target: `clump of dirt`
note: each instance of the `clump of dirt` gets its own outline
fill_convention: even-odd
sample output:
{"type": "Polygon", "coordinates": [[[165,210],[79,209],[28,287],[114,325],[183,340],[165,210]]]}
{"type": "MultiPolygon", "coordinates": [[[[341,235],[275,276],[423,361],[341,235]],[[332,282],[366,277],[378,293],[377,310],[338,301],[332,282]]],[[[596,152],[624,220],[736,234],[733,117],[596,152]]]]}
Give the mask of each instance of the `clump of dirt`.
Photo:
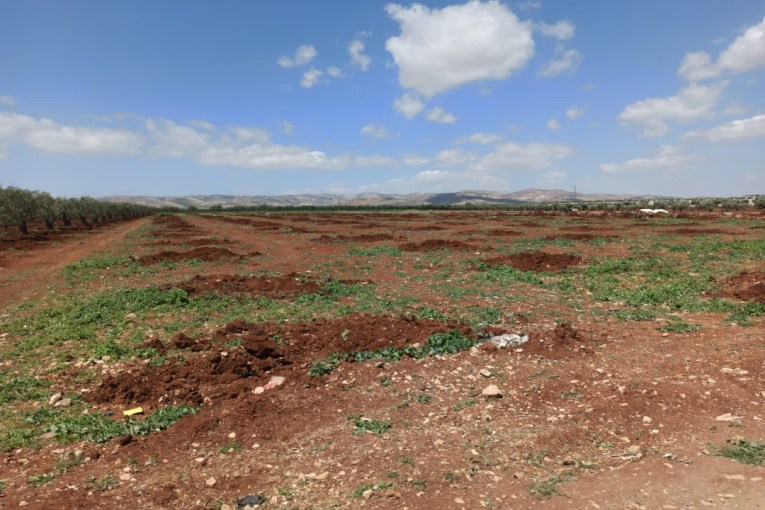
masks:
{"type": "Polygon", "coordinates": [[[694,235],[717,234],[723,234],[727,232],[719,229],[708,229],[710,228],[702,229],[677,228],[679,229],[669,230],[668,229],[667,233],[684,235],[694,235]]]}
{"type": "Polygon", "coordinates": [[[726,297],[733,298],[745,301],[753,301],[765,304],[765,272],[760,271],[754,272],[743,272],[726,280],[721,284],[722,288],[719,294],[722,297],[726,297]]]}
{"type": "Polygon", "coordinates": [[[594,354],[594,350],[591,345],[592,339],[586,336],[570,324],[566,323],[562,323],[557,325],[554,329],[542,333],[535,338],[533,337],[528,343],[521,345],[525,352],[532,354],[536,354],[555,359],[567,356],[573,354],[585,354],[589,355],[594,354]]]}
{"type": "Polygon", "coordinates": [[[557,272],[580,264],[582,260],[580,256],[565,254],[538,252],[531,253],[520,253],[487,259],[483,262],[489,266],[495,266],[508,265],[520,270],[542,272],[557,272]]]}
{"type": "Polygon", "coordinates": [[[439,231],[446,230],[446,227],[439,226],[435,225],[428,225],[424,226],[409,226],[405,228],[405,230],[412,231],[439,231]]]}
{"type": "MultiPolygon", "coordinates": [[[[239,339],[242,347],[210,352],[195,357],[189,356],[180,364],[176,358],[170,358],[161,366],[144,365],[134,372],[108,376],[96,390],[88,394],[88,400],[98,403],[122,404],[163,402],[199,404],[207,397],[213,399],[234,398],[251,390],[254,384],[243,380],[252,377],[260,378],[279,373],[288,373],[291,380],[304,378],[306,383],[310,381],[305,374],[310,364],[330,354],[377,350],[424,343],[432,334],[459,331],[466,336],[472,335],[469,324],[453,321],[440,321],[407,317],[382,317],[357,314],[334,319],[317,319],[307,323],[289,324],[250,324],[242,320],[233,321],[215,332],[216,345],[239,339]],[[302,373],[293,371],[291,367],[301,367],[302,373]]],[[[195,340],[179,332],[170,342],[175,348],[195,350],[199,347],[212,345],[212,341],[207,339],[195,340]]]]}
{"type": "Polygon", "coordinates": [[[199,352],[209,350],[211,349],[212,345],[209,339],[198,339],[192,338],[182,332],[180,332],[173,336],[170,342],[174,348],[184,350],[189,350],[192,352],[199,352]]]}
{"type": "Polygon", "coordinates": [[[162,262],[178,262],[195,259],[210,262],[210,261],[227,260],[241,258],[241,256],[225,248],[207,247],[200,247],[185,252],[171,251],[162,251],[158,253],[141,257],[138,259],[141,264],[146,265],[150,265],[162,262]]]}
{"type": "Polygon", "coordinates": [[[479,249],[472,245],[456,240],[449,240],[434,239],[430,240],[427,240],[420,243],[405,243],[398,246],[402,251],[411,252],[422,252],[449,249],[447,250],[464,251],[474,251],[479,249]]]}
{"type": "Polygon", "coordinates": [[[292,298],[304,294],[316,293],[322,288],[321,282],[293,273],[277,276],[265,276],[255,277],[231,275],[216,275],[206,276],[198,275],[188,281],[176,286],[186,291],[191,296],[214,292],[223,295],[255,295],[278,299],[292,298]]]}
{"type": "Polygon", "coordinates": [[[509,236],[515,236],[523,234],[517,231],[504,229],[493,229],[486,232],[487,235],[498,237],[509,236]]]}
{"type": "Polygon", "coordinates": [[[582,241],[592,240],[598,238],[607,238],[614,239],[620,237],[614,234],[604,234],[582,233],[562,233],[564,234],[551,235],[546,237],[547,240],[564,239],[582,241]]]}
{"type": "Polygon", "coordinates": [[[392,235],[383,233],[381,234],[363,234],[352,236],[354,235],[338,235],[334,237],[324,234],[323,234],[318,238],[316,238],[312,241],[319,243],[350,242],[358,242],[362,243],[383,241],[395,239],[392,235]]]}

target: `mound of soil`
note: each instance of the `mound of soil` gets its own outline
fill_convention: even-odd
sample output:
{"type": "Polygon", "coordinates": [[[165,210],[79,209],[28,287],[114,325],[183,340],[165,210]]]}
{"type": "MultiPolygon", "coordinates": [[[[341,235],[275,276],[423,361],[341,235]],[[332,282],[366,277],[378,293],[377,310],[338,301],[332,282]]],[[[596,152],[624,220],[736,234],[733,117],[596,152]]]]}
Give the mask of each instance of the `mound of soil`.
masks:
{"type": "Polygon", "coordinates": [[[512,230],[500,229],[487,230],[486,234],[492,236],[498,237],[507,236],[513,236],[520,235],[523,233],[516,231],[512,230]]]}
{"type": "Polygon", "coordinates": [[[722,297],[727,297],[747,301],[755,301],[765,304],[765,272],[760,271],[756,272],[744,272],[730,278],[721,284],[723,290],[718,294],[722,297]]]}
{"type": "Polygon", "coordinates": [[[672,234],[689,235],[694,235],[717,234],[723,234],[727,232],[719,229],[700,229],[678,228],[680,229],[668,230],[667,232],[672,234]]]}
{"type": "Polygon", "coordinates": [[[144,256],[139,258],[140,263],[144,265],[150,265],[162,262],[177,262],[195,259],[205,261],[229,260],[240,258],[239,255],[227,249],[211,247],[200,247],[185,252],[171,251],[164,251],[151,255],[144,256]]]}
{"type": "MultiPolygon", "coordinates": [[[[216,331],[214,337],[220,345],[236,338],[241,341],[242,348],[208,353],[195,357],[190,356],[180,365],[174,357],[161,366],[144,365],[134,372],[124,373],[107,377],[96,390],[88,394],[88,400],[96,403],[127,404],[181,403],[200,404],[206,396],[212,399],[234,398],[253,389],[257,385],[245,380],[252,377],[262,379],[271,374],[289,373],[289,379],[304,378],[305,382],[310,381],[305,374],[310,364],[332,353],[379,350],[390,347],[400,347],[425,342],[433,333],[446,333],[456,330],[467,336],[472,334],[469,325],[454,321],[447,322],[406,317],[381,317],[358,314],[335,319],[317,319],[308,323],[290,324],[249,324],[241,320],[234,321],[216,331]],[[293,371],[292,366],[300,366],[302,373],[293,371]]],[[[177,348],[194,348],[196,341],[180,333],[170,342],[177,348]]],[[[199,340],[200,345],[209,345],[210,340],[199,340]]]]}
{"type": "Polygon", "coordinates": [[[334,237],[324,234],[312,241],[319,243],[350,242],[358,242],[362,243],[371,242],[377,242],[395,239],[391,234],[363,234],[352,236],[354,235],[338,235],[334,237]]]}
{"type": "Polygon", "coordinates": [[[284,299],[317,292],[321,289],[321,283],[313,279],[308,279],[293,272],[279,276],[269,276],[251,277],[232,275],[216,275],[206,276],[198,275],[188,281],[176,286],[186,291],[191,296],[213,292],[223,295],[255,295],[278,299],[284,299]]]}
{"type": "Polygon", "coordinates": [[[457,240],[446,240],[435,239],[431,240],[427,240],[420,243],[405,243],[398,246],[402,251],[411,252],[420,252],[440,250],[446,249],[458,251],[474,251],[478,249],[474,246],[457,240]]]}
{"type": "Polygon", "coordinates": [[[559,324],[552,330],[547,331],[538,336],[536,339],[532,338],[528,343],[521,345],[525,353],[536,354],[551,358],[557,359],[575,354],[585,354],[590,355],[594,354],[594,350],[591,345],[593,340],[586,336],[568,323],[559,324]]]}
{"type": "Polygon", "coordinates": [[[508,265],[520,270],[542,272],[557,272],[580,264],[582,260],[581,256],[540,252],[532,253],[521,253],[492,258],[484,261],[488,266],[495,266],[508,265]]]}
{"type": "Polygon", "coordinates": [[[439,226],[435,225],[427,225],[425,226],[421,226],[417,227],[413,226],[408,226],[403,229],[403,230],[414,231],[439,231],[446,230],[446,227],[439,226]]]}

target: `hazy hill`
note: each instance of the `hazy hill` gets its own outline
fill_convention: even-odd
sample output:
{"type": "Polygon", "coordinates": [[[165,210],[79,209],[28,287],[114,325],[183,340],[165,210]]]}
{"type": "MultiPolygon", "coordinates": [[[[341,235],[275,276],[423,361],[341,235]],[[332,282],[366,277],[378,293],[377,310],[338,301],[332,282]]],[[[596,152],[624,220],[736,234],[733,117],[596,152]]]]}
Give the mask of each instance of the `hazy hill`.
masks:
{"type": "Polygon", "coordinates": [[[166,196],[116,196],[102,197],[103,200],[136,203],[155,207],[184,209],[192,206],[201,209],[220,206],[225,208],[239,206],[328,206],[337,205],[368,206],[459,205],[468,203],[475,204],[505,204],[531,202],[621,200],[639,198],[634,195],[618,194],[587,194],[561,190],[527,189],[513,192],[465,191],[450,193],[419,193],[401,194],[363,193],[354,195],[310,194],[262,196],[212,195],[166,196]]]}

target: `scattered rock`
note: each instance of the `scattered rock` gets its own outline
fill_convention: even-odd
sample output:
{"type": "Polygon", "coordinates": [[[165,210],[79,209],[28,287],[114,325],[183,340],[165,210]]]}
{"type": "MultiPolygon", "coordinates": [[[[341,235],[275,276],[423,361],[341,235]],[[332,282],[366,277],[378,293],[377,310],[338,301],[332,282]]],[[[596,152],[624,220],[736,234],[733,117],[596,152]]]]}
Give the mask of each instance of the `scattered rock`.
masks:
{"type": "Polygon", "coordinates": [[[215,478],[214,477],[210,477],[206,479],[205,484],[206,486],[211,487],[215,486],[217,482],[215,478]]]}
{"type": "Polygon", "coordinates": [[[529,339],[528,335],[508,334],[497,335],[499,336],[493,336],[486,341],[500,348],[515,348],[527,342],[529,339]]]}
{"type": "Polygon", "coordinates": [[[482,396],[489,398],[502,398],[503,396],[500,389],[495,385],[493,384],[486,387],[482,390],[482,396]]]}
{"type": "Polygon", "coordinates": [[[50,397],[49,404],[49,405],[53,406],[57,403],[63,398],[63,394],[59,392],[50,397]]]}
{"type": "Polygon", "coordinates": [[[492,375],[490,371],[486,369],[482,369],[479,373],[484,377],[488,378],[492,375]]]}
{"type": "Polygon", "coordinates": [[[268,390],[276,388],[284,384],[286,378],[282,376],[272,376],[268,383],[264,386],[264,390],[268,390]]]}
{"type": "Polygon", "coordinates": [[[54,407],[69,407],[73,401],[69,398],[63,398],[59,400],[54,404],[54,407]]]}
{"type": "Polygon", "coordinates": [[[463,499],[459,498],[455,498],[454,501],[457,504],[461,504],[459,505],[465,504],[465,501],[463,499]]]}
{"type": "Polygon", "coordinates": [[[249,495],[242,497],[237,500],[237,508],[242,509],[248,506],[254,506],[263,504],[266,500],[264,496],[260,494],[254,495],[249,495]]]}
{"type": "Polygon", "coordinates": [[[720,415],[715,418],[715,421],[726,422],[737,421],[741,419],[741,418],[730,413],[726,413],[721,415],[720,415]]]}

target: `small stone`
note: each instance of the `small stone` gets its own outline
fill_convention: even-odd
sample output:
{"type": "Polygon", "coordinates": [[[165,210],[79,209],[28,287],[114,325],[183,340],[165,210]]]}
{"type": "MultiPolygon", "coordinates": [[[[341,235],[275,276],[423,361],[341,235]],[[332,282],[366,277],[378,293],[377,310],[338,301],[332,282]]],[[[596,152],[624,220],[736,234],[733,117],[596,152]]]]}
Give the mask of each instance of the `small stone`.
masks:
{"type": "Polygon", "coordinates": [[[264,393],[265,389],[265,388],[261,386],[258,386],[251,392],[256,395],[264,393]]]}
{"type": "Polygon", "coordinates": [[[131,321],[136,319],[137,317],[137,315],[136,314],[131,312],[131,313],[126,314],[124,318],[127,321],[131,321]]]}
{"type": "Polygon", "coordinates": [[[375,492],[371,489],[368,489],[364,491],[363,490],[362,497],[365,499],[370,499],[374,493],[375,492]]]}
{"type": "Polygon", "coordinates": [[[211,487],[215,486],[217,482],[215,478],[213,477],[208,477],[205,482],[206,486],[211,487]]]}
{"type": "Polygon", "coordinates": [[[575,460],[571,459],[566,459],[562,461],[562,465],[565,466],[572,466],[576,464],[575,460]]]}
{"type": "Polygon", "coordinates": [[[727,413],[720,415],[715,418],[716,421],[725,422],[735,421],[740,420],[740,417],[733,415],[730,413],[727,413]]]}
{"type": "Polygon", "coordinates": [[[522,480],[525,478],[525,474],[522,472],[517,472],[513,473],[513,478],[515,479],[522,480]]]}
{"type": "Polygon", "coordinates": [[[647,424],[645,425],[652,423],[652,418],[648,416],[644,416],[642,420],[643,424],[647,424]]]}
{"type": "Polygon", "coordinates": [[[745,479],[744,475],[742,474],[730,474],[732,475],[725,474],[724,477],[725,479],[730,480],[744,481],[745,479]]]}
{"type": "Polygon", "coordinates": [[[63,398],[56,403],[55,402],[54,407],[69,407],[73,401],[69,398],[63,398]]]}
{"type": "Polygon", "coordinates": [[[131,479],[131,475],[128,473],[124,473],[120,475],[119,479],[122,481],[128,481],[131,479]]]}
{"type": "Polygon", "coordinates": [[[502,398],[503,396],[500,390],[496,385],[493,384],[486,387],[482,391],[482,396],[489,398],[502,398]]]}
{"type": "Polygon", "coordinates": [[[440,439],[436,439],[433,444],[438,447],[438,446],[442,446],[444,444],[444,440],[440,439]]]}
{"type": "Polygon", "coordinates": [[[228,436],[229,439],[234,439],[236,438],[236,434],[235,432],[231,432],[228,436]]]}
{"type": "Polygon", "coordinates": [[[223,504],[220,506],[220,510],[233,510],[231,506],[227,504],[223,504]]]}
{"type": "Polygon", "coordinates": [[[492,375],[490,371],[486,369],[482,369],[479,373],[484,377],[488,378],[492,375]]]}
{"type": "Polygon", "coordinates": [[[641,449],[639,445],[632,445],[627,449],[627,453],[633,455],[640,453],[641,449]]]}
{"type": "Polygon", "coordinates": [[[260,505],[265,502],[265,497],[259,494],[254,495],[250,495],[242,497],[237,500],[237,508],[242,509],[248,506],[255,506],[260,505]]]}
{"type": "Polygon", "coordinates": [[[276,388],[284,384],[286,378],[282,376],[272,376],[269,381],[265,386],[264,389],[267,390],[276,388]]]}
{"type": "Polygon", "coordinates": [[[19,506],[22,507],[27,506],[30,504],[27,501],[23,500],[19,502],[19,506]]]}
{"type": "Polygon", "coordinates": [[[455,498],[454,501],[457,504],[461,504],[459,505],[465,504],[465,501],[463,499],[459,498],[455,498]]]}
{"type": "Polygon", "coordinates": [[[49,404],[49,405],[53,406],[63,398],[63,394],[59,392],[50,397],[49,404]]]}

